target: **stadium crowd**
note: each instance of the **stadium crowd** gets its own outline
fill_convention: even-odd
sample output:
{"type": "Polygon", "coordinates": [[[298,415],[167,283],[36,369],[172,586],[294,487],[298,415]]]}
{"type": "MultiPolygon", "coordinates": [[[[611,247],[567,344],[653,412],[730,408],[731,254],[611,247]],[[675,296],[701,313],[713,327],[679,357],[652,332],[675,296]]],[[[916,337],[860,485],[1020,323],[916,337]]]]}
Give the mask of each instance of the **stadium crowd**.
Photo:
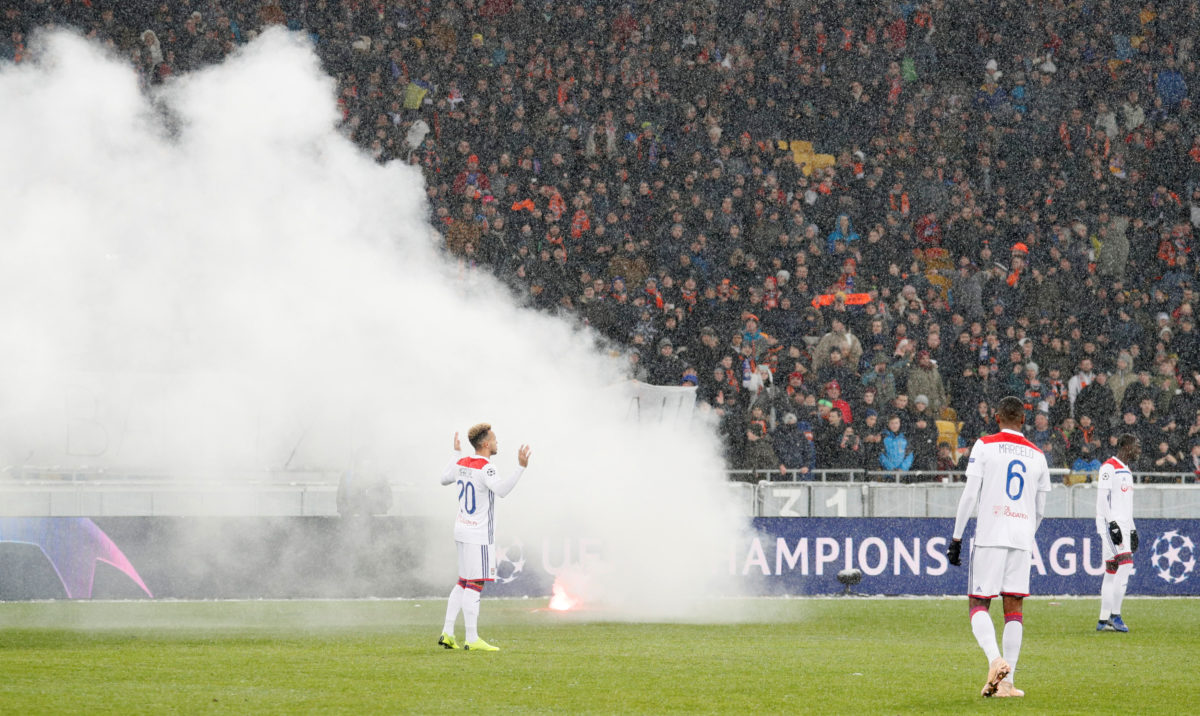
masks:
{"type": "Polygon", "coordinates": [[[1047,452],[1052,466],[1090,472],[1113,452],[1117,434],[1132,431],[1145,445],[1140,469],[1191,482],[1200,471],[1200,335],[1196,326],[1195,230],[1200,224],[1200,73],[1194,48],[1200,3],[1010,0],[857,3],[768,0],[760,2],[461,0],[196,0],[192,1],[12,0],[0,3],[0,59],[26,61],[28,36],[37,26],[71,25],[128,56],[148,86],[218,60],[273,23],[309,34],[336,83],[345,133],[379,161],[407,161],[425,173],[431,220],[458,262],[492,271],[540,309],[573,315],[631,354],[633,376],[659,385],[697,385],[702,410],[718,414],[731,467],[773,471],[842,468],[945,471],[962,469],[959,447],[994,429],[988,407],[1009,393],[1026,401],[1028,437],[1047,452]],[[962,423],[949,445],[937,422],[962,423]]]}

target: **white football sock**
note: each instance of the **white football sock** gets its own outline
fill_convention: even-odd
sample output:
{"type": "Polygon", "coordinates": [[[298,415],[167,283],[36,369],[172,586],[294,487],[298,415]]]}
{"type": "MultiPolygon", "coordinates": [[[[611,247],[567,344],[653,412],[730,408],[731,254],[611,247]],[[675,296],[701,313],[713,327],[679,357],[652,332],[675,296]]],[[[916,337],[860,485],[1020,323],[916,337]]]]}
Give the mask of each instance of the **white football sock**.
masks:
{"type": "Polygon", "coordinates": [[[994,626],[987,610],[980,609],[972,614],[970,620],[973,633],[979,645],[984,651],[989,663],[1000,657],[1000,651],[997,641],[994,626]]]}
{"type": "Polygon", "coordinates": [[[1115,576],[1115,582],[1112,594],[1112,614],[1121,614],[1122,603],[1125,596],[1132,569],[1132,564],[1123,564],[1119,566],[1117,574],[1115,576]]]}
{"type": "Polygon", "coordinates": [[[458,615],[462,605],[464,589],[457,583],[449,595],[444,625],[443,633],[453,635],[458,615]]]}
{"type": "Polygon", "coordinates": [[[1116,578],[1116,574],[1111,574],[1106,571],[1103,578],[1101,592],[1101,608],[1099,617],[1099,621],[1107,621],[1113,612],[1113,600],[1116,578]]]}
{"type": "Polygon", "coordinates": [[[1006,620],[1003,631],[1003,646],[1004,658],[1008,663],[1011,669],[1005,680],[1012,683],[1017,666],[1023,635],[1023,622],[1016,620],[1006,620]]]}
{"type": "Polygon", "coordinates": [[[463,593],[462,604],[462,608],[466,630],[465,642],[469,644],[478,640],[479,636],[477,632],[478,619],[480,611],[480,607],[481,593],[473,589],[465,589],[463,593]]]}

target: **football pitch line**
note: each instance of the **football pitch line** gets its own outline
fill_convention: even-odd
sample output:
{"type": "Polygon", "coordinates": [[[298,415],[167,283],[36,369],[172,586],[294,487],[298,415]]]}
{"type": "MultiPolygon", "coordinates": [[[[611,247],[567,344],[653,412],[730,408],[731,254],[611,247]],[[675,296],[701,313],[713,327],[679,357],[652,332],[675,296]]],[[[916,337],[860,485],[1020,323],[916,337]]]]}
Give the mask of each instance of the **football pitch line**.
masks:
{"type": "Polygon", "coordinates": [[[966,601],[960,598],[783,598],[717,600],[725,618],[706,622],[626,623],[601,610],[555,613],[539,599],[484,599],[479,633],[503,650],[491,655],[441,649],[435,645],[444,612],[443,600],[406,600],[39,602],[0,603],[0,713],[195,713],[437,713],[468,708],[485,713],[970,713],[998,709],[1023,713],[1194,714],[1198,690],[1191,675],[1200,656],[1200,599],[1129,599],[1124,610],[1130,634],[1095,633],[1098,598],[1035,597],[1026,601],[1025,636],[1016,683],[1028,693],[1022,700],[992,701],[978,697],[987,665],[968,627],[966,601]]]}

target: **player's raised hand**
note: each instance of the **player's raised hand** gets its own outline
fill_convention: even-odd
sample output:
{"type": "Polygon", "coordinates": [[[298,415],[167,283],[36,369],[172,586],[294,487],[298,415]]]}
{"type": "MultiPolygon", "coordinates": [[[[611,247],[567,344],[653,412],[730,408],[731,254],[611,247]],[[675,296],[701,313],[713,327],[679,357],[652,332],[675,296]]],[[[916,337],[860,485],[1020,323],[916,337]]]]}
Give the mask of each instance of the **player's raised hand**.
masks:
{"type": "Polygon", "coordinates": [[[518,461],[520,466],[524,468],[528,466],[529,458],[531,453],[531,449],[529,445],[522,445],[519,450],[518,455],[518,461]]]}
{"type": "Polygon", "coordinates": [[[453,444],[453,448],[455,452],[461,452],[461,445],[459,437],[459,433],[456,431],[454,435],[453,444]]]}

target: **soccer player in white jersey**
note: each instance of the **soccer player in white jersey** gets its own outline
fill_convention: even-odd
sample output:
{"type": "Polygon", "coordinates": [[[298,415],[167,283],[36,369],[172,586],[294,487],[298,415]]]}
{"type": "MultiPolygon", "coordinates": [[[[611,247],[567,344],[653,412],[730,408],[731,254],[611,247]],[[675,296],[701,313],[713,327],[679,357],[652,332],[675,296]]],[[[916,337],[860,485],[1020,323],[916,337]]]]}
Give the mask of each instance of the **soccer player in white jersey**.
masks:
{"type": "Polygon", "coordinates": [[[1141,446],[1138,437],[1127,433],[1118,438],[1117,455],[1103,462],[1097,477],[1096,527],[1100,534],[1106,571],[1103,579],[1101,591],[1101,609],[1096,630],[1126,632],[1130,631],[1121,618],[1121,607],[1132,569],[1132,553],[1138,549],[1138,537],[1133,516],[1133,478],[1129,465],[1140,456],[1141,446]]]}
{"type": "Polygon", "coordinates": [[[996,417],[1000,432],[977,439],[971,451],[966,472],[967,482],[959,503],[952,540],[947,551],[950,564],[961,566],[961,538],[973,511],[978,503],[975,535],[969,558],[968,589],[971,629],[989,661],[987,681],[981,692],[984,697],[1023,697],[1024,692],[1015,688],[1013,680],[1023,634],[1023,600],[1029,593],[1031,556],[1035,546],[1034,536],[1043,516],[1050,480],[1047,462],[1042,452],[1020,432],[1024,419],[1024,406],[1019,398],[1010,396],[1002,399],[997,406],[996,417]],[[995,628],[988,612],[991,600],[1002,595],[1004,608],[1003,657],[997,642],[995,628]]]}
{"type": "Polygon", "coordinates": [[[454,457],[441,475],[441,485],[455,484],[458,489],[458,510],[454,533],[457,549],[459,579],[449,597],[443,632],[437,642],[447,649],[459,649],[454,633],[458,612],[462,610],[466,631],[463,647],[468,650],[495,651],[499,649],[480,638],[477,630],[481,595],[485,583],[496,578],[497,561],[494,540],[494,511],[496,497],[506,497],[516,485],[528,464],[531,448],[523,444],[518,451],[519,467],[503,478],[490,459],[498,453],[498,441],[489,424],[481,423],[469,428],[468,440],[475,450],[475,455],[462,456],[458,432],[454,436],[454,457]]]}

